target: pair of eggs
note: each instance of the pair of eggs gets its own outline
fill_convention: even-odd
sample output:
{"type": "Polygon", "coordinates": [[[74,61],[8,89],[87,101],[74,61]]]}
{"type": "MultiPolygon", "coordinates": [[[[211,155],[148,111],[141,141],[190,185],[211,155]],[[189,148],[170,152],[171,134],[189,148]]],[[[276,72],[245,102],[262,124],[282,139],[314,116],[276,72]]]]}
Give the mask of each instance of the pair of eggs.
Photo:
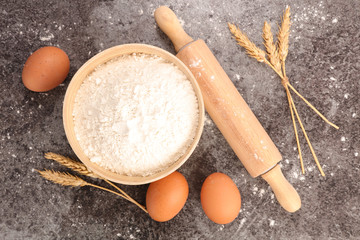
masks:
{"type": "MultiPolygon", "coordinates": [[[[240,193],[237,187],[230,177],[225,174],[217,172],[208,176],[203,183],[200,196],[202,208],[209,219],[218,224],[226,224],[231,222],[238,216],[241,205],[241,198],[240,193]]],[[[177,215],[183,207],[188,197],[189,190],[187,181],[183,175],[177,171],[168,176],[149,185],[146,197],[146,206],[150,216],[153,219],[160,222],[168,221],[177,215]]]]}

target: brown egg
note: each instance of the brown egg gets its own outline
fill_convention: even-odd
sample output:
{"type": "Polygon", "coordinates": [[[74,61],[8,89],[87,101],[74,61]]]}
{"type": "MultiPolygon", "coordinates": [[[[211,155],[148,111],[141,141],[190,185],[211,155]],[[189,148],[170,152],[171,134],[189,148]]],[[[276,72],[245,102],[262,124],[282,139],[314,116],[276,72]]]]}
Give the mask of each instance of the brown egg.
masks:
{"type": "Polygon", "coordinates": [[[202,207],[205,213],[209,219],[216,223],[221,224],[226,224],[231,222],[238,216],[241,206],[241,200],[240,193],[237,187],[230,177],[225,174],[217,172],[210,175],[206,178],[202,186],[201,193],[201,201],[202,207]]]}
{"type": "Polygon", "coordinates": [[[29,90],[37,92],[43,92],[48,91],[56,87],[63,82],[68,74],[70,67],[70,62],[68,57],[66,53],[62,50],[56,47],[48,46],[39,49],[32,54],[27,60],[24,66],[22,74],[22,80],[24,84],[29,90]]]}
{"type": "Polygon", "coordinates": [[[180,172],[175,172],[162,179],[157,181],[150,184],[146,196],[146,206],[148,211],[151,218],[159,222],[167,221],[171,219],[177,215],[184,206],[188,196],[189,191],[188,184],[185,178],[180,172]]]}

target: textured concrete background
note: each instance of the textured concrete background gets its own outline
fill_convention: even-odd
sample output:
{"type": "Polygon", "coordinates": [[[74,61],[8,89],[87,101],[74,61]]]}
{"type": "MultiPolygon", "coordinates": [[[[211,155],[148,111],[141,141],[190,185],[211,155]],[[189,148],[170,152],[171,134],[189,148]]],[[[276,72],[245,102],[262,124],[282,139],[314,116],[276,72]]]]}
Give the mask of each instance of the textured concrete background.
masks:
{"type": "MultiPolygon", "coordinates": [[[[360,43],[360,1],[279,1],[253,0],[237,1],[153,1],[46,1],[3,1],[0,5],[0,73],[1,79],[0,96],[0,129],[1,133],[0,158],[2,162],[0,166],[0,239],[234,239],[245,238],[253,239],[360,239],[360,233],[359,121],[360,109],[359,99],[360,43]],[[73,188],[59,186],[42,179],[33,169],[65,169],[42,157],[45,152],[50,151],[75,157],[67,141],[62,124],[62,100],[71,78],[79,67],[97,53],[112,46],[127,43],[144,43],[157,46],[174,53],[171,42],[156,26],[153,17],[154,10],[162,3],[170,6],[180,18],[186,31],[195,38],[201,38],[205,40],[278,147],[284,158],[282,162],[283,172],[301,195],[303,205],[300,211],[293,214],[287,213],[279,206],[267,184],[262,179],[252,179],[247,173],[211,120],[207,119],[201,140],[193,155],[179,171],[183,173],[189,182],[190,192],[189,198],[183,210],[171,221],[162,224],[153,221],[137,207],[108,193],[87,187],[73,188]],[[295,100],[311,140],[326,174],[325,178],[320,176],[303,136],[301,142],[304,155],[306,174],[301,174],[289,110],[283,88],[271,69],[246,56],[244,50],[235,44],[228,31],[226,21],[234,22],[260,46],[263,21],[269,20],[274,30],[287,3],[291,6],[293,21],[290,39],[290,52],[287,59],[287,71],[291,82],[301,93],[332,121],[340,125],[340,131],[331,128],[312,112],[299,98],[295,100]],[[71,68],[68,77],[60,87],[46,93],[37,93],[26,90],[21,81],[21,73],[23,65],[30,54],[46,44],[58,46],[67,52],[71,61],[71,68]],[[216,171],[224,172],[232,178],[240,190],[242,197],[242,209],[237,219],[228,225],[218,225],[208,220],[201,208],[199,196],[202,183],[207,176],[216,171]]],[[[130,195],[144,205],[147,185],[141,186],[120,186],[130,195]]]]}

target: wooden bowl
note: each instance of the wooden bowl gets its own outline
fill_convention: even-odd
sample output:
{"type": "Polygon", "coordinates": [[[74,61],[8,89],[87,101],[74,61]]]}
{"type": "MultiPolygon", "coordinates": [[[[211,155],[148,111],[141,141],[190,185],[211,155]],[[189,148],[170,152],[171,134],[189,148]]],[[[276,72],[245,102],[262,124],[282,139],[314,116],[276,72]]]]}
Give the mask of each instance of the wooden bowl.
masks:
{"type": "Polygon", "coordinates": [[[179,168],[190,156],[194,150],[199,140],[202,133],[204,120],[204,104],[200,89],[194,77],[188,68],[176,57],[172,54],[155,46],[140,44],[126,44],[110,48],[96,55],[86,62],[76,73],[72,79],[67,89],[65,96],[63,108],[63,122],[67,138],[72,148],[79,159],[92,171],[102,177],[117,183],[132,185],[138,185],[152,182],[162,178],[170,174],[179,168]],[[165,59],[174,64],[185,74],[190,81],[197,97],[199,109],[199,113],[198,126],[196,130],[196,134],[192,143],[188,148],[184,155],[181,157],[169,167],[152,175],[142,177],[140,176],[128,176],[119,174],[108,170],[90,161],[83,151],[78,142],[74,131],[73,110],[74,103],[77,92],[85,78],[99,65],[119,56],[132,53],[139,53],[154,54],[165,59]]]}

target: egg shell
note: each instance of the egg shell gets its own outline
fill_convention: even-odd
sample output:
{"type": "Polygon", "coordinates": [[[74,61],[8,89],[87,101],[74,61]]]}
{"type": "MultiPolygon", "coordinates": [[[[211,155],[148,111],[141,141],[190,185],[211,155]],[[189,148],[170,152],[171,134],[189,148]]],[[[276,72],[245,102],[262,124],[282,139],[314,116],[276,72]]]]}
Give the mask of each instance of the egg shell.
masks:
{"type": "Polygon", "coordinates": [[[151,218],[159,222],[164,222],[169,220],[175,217],[180,211],[184,206],[188,196],[189,191],[188,184],[184,176],[176,171],[164,178],[150,184],[146,196],[146,206],[149,214],[151,218]]]}
{"type": "Polygon", "coordinates": [[[64,51],[59,48],[51,46],[47,46],[39,49],[30,56],[25,63],[22,73],[22,80],[25,87],[32,91],[39,92],[43,92],[48,91],[56,87],[63,82],[66,78],[68,74],[70,67],[70,63],[69,59],[67,55],[64,51]]]}
{"type": "Polygon", "coordinates": [[[241,198],[240,193],[237,187],[230,177],[225,174],[217,172],[210,175],[206,178],[202,186],[201,193],[201,201],[202,207],[205,213],[209,219],[216,223],[221,224],[226,224],[231,222],[238,216],[241,206],[241,198]]]}

